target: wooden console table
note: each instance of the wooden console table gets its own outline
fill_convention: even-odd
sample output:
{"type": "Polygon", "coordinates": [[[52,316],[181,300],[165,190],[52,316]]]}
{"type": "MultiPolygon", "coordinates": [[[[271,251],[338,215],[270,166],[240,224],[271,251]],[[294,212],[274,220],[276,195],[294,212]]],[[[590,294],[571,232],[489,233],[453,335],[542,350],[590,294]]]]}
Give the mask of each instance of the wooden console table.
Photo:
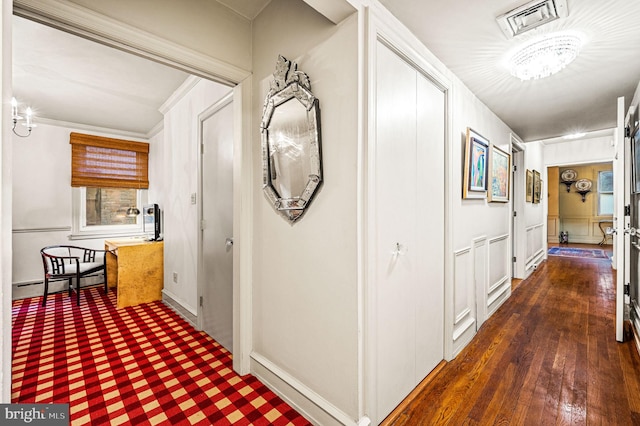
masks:
{"type": "Polygon", "coordinates": [[[120,239],[118,240],[105,240],[108,285],[110,289],[117,287],[117,308],[121,308],[154,301],[161,300],[162,294],[164,274],[163,267],[163,242],[153,242],[140,239],[120,239]]]}

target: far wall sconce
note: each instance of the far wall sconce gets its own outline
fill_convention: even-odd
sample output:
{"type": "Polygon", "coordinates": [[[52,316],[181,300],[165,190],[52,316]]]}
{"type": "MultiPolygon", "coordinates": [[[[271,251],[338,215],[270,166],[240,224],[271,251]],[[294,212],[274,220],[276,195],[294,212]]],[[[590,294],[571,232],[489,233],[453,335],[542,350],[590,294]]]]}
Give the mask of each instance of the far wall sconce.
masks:
{"type": "Polygon", "coordinates": [[[570,192],[570,188],[573,183],[576,182],[577,178],[577,173],[576,171],[571,169],[567,169],[562,172],[560,177],[561,179],[561,183],[565,184],[567,189],[567,192],[570,192]]]}
{"type": "Polygon", "coordinates": [[[575,186],[577,191],[582,197],[582,202],[585,202],[585,198],[587,193],[591,192],[592,184],[591,180],[584,178],[575,182],[575,186]]]}
{"type": "Polygon", "coordinates": [[[13,133],[19,137],[24,138],[30,136],[32,129],[37,126],[33,122],[33,114],[32,110],[29,106],[25,112],[25,118],[18,114],[18,105],[17,101],[14,96],[11,101],[12,111],[12,117],[13,125],[12,129],[13,133]],[[25,119],[25,122],[21,124],[27,128],[27,135],[22,135],[16,131],[17,122],[22,120],[25,119]]]}

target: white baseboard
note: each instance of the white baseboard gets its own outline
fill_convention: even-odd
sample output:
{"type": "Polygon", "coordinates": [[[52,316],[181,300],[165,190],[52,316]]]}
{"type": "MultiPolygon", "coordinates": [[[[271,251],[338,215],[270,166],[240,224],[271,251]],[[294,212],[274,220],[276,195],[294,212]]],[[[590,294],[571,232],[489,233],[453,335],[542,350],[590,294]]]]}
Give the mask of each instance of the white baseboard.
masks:
{"type": "Polygon", "coordinates": [[[189,309],[181,304],[169,291],[163,290],[162,293],[162,301],[171,308],[186,321],[195,328],[198,329],[197,324],[197,314],[195,314],[189,309]]]}
{"type": "Polygon", "coordinates": [[[370,420],[366,417],[356,420],[335,406],[263,356],[254,352],[251,356],[251,371],[258,379],[290,405],[314,424],[326,426],[333,425],[366,426],[370,424],[370,420]]]}

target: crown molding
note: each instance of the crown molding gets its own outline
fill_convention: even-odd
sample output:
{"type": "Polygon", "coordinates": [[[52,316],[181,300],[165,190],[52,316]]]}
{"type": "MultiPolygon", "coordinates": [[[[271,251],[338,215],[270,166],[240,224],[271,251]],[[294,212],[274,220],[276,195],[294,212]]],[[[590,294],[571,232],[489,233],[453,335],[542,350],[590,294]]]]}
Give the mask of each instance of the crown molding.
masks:
{"type": "MultiPolygon", "coordinates": [[[[95,126],[84,124],[51,119],[44,117],[38,117],[37,124],[38,126],[43,125],[54,126],[94,133],[137,139],[146,141],[150,138],[148,134],[123,130],[95,126]]],[[[37,128],[36,126],[32,132],[37,132],[37,128]]],[[[163,129],[161,127],[158,131],[163,129]]]]}
{"type": "Polygon", "coordinates": [[[158,109],[163,115],[164,115],[187,94],[192,89],[201,81],[201,78],[194,76],[189,76],[169,97],[158,109]]]}

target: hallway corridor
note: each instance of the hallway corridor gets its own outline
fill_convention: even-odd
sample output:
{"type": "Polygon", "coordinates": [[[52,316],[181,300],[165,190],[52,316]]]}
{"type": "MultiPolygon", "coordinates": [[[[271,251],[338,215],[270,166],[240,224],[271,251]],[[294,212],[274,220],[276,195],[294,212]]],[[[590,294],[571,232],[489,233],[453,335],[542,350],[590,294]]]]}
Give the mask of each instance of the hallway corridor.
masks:
{"type": "Polygon", "coordinates": [[[537,271],[517,286],[509,300],[482,326],[474,340],[451,362],[427,379],[418,395],[402,409],[398,409],[385,423],[389,425],[459,425],[463,424],[500,425],[604,424],[611,425],[640,425],[640,357],[632,340],[622,343],[615,341],[615,274],[608,259],[591,259],[551,256],[537,271]]]}

